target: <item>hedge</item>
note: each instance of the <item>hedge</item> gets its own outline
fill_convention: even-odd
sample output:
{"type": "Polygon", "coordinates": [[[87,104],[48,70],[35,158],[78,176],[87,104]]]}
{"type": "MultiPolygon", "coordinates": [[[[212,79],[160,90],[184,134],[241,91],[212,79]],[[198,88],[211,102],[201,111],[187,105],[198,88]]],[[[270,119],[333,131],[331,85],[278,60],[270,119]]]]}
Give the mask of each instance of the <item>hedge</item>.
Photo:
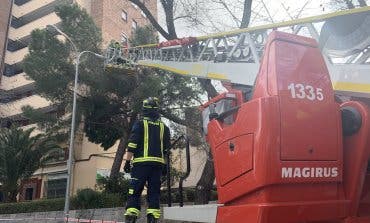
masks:
{"type": "Polygon", "coordinates": [[[62,198],[58,199],[44,199],[27,202],[9,203],[0,204],[0,214],[8,214],[19,213],[38,212],[59,211],[64,209],[64,200],[65,199],[62,198]]]}
{"type": "MultiPolygon", "coordinates": [[[[125,205],[124,200],[120,194],[114,194],[98,192],[94,191],[90,189],[85,189],[78,191],[77,195],[71,198],[71,202],[70,206],[71,210],[86,209],[104,208],[108,208],[121,207],[125,205]]],[[[26,202],[8,203],[0,203],[0,214],[7,214],[22,213],[37,212],[64,211],[64,198],[59,198],[57,199],[43,199],[30,201],[26,202]]],[[[195,194],[195,188],[184,188],[184,202],[194,202],[195,194]]],[[[178,203],[180,199],[179,193],[177,188],[172,190],[172,203],[178,203]]],[[[167,202],[167,195],[166,191],[162,191],[161,196],[161,203],[166,204],[167,202]]],[[[217,199],[217,194],[214,190],[212,193],[211,200],[217,199]]],[[[145,200],[143,196],[143,201],[145,200]]]]}
{"type": "MultiPolygon", "coordinates": [[[[98,192],[88,189],[78,191],[77,195],[71,198],[70,208],[71,210],[84,209],[107,208],[121,207],[125,204],[118,194],[110,194],[98,192]]],[[[61,211],[65,210],[64,209],[65,198],[59,198],[57,199],[43,199],[24,202],[10,203],[4,203],[0,204],[0,214],[8,214],[21,213],[38,212],[61,211]]]]}

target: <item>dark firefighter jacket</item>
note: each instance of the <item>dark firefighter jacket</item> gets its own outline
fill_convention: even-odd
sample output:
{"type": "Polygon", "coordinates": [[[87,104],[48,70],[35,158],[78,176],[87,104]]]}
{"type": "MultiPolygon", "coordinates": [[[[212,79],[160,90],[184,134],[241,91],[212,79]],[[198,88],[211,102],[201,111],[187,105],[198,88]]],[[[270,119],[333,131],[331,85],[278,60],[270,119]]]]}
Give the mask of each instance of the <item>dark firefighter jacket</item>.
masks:
{"type": "Polygon", "coordinates": [[[144,117],[144,119],[138,121],[133,125],[128,143],[128,151],[134,153],[134,157],[133,161],[134,165],[159,164],[165,164],[165,156],[170,147],[170,132],[168,127],[164,123],[159,120],[153,120],[144,117]]]}

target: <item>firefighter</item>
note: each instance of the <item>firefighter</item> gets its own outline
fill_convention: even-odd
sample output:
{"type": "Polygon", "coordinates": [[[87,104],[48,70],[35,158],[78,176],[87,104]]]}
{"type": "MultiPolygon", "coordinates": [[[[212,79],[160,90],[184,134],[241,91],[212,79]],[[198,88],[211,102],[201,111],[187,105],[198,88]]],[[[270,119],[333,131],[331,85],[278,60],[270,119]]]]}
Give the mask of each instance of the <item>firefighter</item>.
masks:
{"type": "Polygon", "coordinates": [[[165,172],[166,168],[165,155],[170,146],[170,132],[168,127],[160,120],[160,116],[158,112],[159,104],[159,99],[151,97],[143,101],[143,119],[138,121],[133,125],[126,152],[126,161],[124,167],[125,172],[131,172],[131,176],[129,192],[125,215],[126,223],[135,223],[140,213],[140,198],[145,184],[147,183],[147,195],[148,207],[146,212],[148,223],[156,223],[160,217],[160,188],[161,184],[160,179],[161,175],[165,172]],[[131,161],[132,163],[132,170],[131,167],[131,161]]]}

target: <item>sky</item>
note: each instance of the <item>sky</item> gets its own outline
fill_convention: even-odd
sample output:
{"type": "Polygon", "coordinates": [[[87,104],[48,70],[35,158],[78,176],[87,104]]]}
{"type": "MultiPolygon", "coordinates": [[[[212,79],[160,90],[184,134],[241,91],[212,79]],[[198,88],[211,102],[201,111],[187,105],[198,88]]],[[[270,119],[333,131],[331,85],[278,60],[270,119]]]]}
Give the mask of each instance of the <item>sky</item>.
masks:
{"type": "MultiPolygon", "coordinates": [[[[253,0],[252,9],[251,26],[259,25],[291,20],[296,17],[300,18],[312,16],[329,13],[338,10],[339,5],[333,4],[333,0],[253,0]]],[[[203,27],[196,27],[183,20],[177,20],[176,25],[177,33],[179,37],[195,36],[199,36],[212,33],[219,31],[226,31],[234,29],[237,27],[234,21],[227,11],[219,5],[212,3],[214,4],[207,4],[207,10],[199,10],[199,17],[202,17],[203,22],[207,24],[203,27]],[[215,24],[217,30],[212,27],[211,23],[215,24]]],[[[228,7],[233,11],[238,18],[242,18],[242,5],[240,4],[241,0],[223,0],[228,3],[228,7]]],[[[161,6],[159,2],[158,11],[160,24],[164,25],[165,23],[163,10],[161,10],[161,6]]],[[[202,6],[201,2],[206,2],[207,0],[187,0],[189,4],[199,5],[198,9],[202,6]]],[[[370,0],[367,0],[368,5],[370,5],[370,0]]],[[[180,14],[180,9],[176,14],[180,14]]],[[[159,39],[162,41],[165,39],[161,38],[159,39]]],[[[353,2],[357,4],[356,0],[353,2]]],[[[211,2],[212,0],[207,1],[211,2]]]]}

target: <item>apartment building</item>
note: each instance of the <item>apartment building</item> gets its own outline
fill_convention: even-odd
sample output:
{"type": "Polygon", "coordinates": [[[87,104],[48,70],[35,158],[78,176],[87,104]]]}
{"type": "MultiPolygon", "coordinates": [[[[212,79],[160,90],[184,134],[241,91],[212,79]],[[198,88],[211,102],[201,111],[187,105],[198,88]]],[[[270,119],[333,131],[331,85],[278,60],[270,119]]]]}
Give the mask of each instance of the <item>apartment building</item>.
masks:
{"type": "MultiPolygon", "coordinates": [[[[60,111],[49,101],[35,93],[34,81],[28,78],[21,65],[23,58],[28,52],[31,31],[37,28],[44,29],[48,24],[58,25],[61,21],[54,11],[55,7],[63,2],[77,3],[91,15],[98,26],[102,31],[104,47],[113,39],[125,43],[136,28],[150,23],[141,10],[127,0],[7,0],[0,0],[0,7],[0,113],[1,127],[8,127],[13,124],[27,128],[36,126],[23,116],[21,108],[25,105],[29,105],[46,113],[53,113],[61,116],[66,111],[60,111]]],[[[74,177],[72,181],[72,187],[73,193],[82,188],[94,188],[96,184],[96,176],[109,173],[117,145],[105,152],[98,146],[89,142],[82,132],[78,132],[75,141],[75,154],[74,177]]],[[[20,195],[20,200],[28,200],[46,197],[50,198],[63,197],[65,193],[67,174],[66,164],[67,152],[58,159],[35,172],[33,179],[22,183],[22,191],[20,195]]],[[[157,0],[144,0],[155,16],[157,13],[157,0]]]]}

